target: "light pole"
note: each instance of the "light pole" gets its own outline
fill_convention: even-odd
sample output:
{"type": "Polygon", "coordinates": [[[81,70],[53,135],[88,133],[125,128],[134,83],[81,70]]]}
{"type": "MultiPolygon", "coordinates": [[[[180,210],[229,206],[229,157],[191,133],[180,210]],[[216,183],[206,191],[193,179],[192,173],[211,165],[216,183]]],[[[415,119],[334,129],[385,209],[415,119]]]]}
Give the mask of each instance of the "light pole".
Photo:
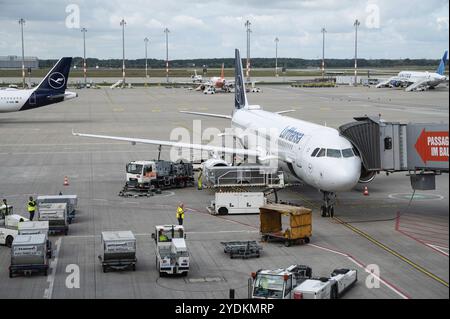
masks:
{"type": "Polygon", "coordinates": [[[165,27],[164,32],[166,35],[166,81],[168,84],[169,80],[169,61],[168,44],[168,36],[170,31],[167,27],[166,29],[165,27]]]}
{"type": "Polygon", "coordinates": [[[355,62],[354,69],[355,67],[354,74],[354,78],[355,76],[354,83],[355,87],[357,84],[357,45],[358,27],[360,26],[360,22],[357,18],[354,23],[355,31],[355,62]]]}
{"type": "Polygon", "coordinates": [[[147,53],[147,48],[149,40],[146,36],[144,39],[145,47],[145,70],[146,80],[147,78],[146,82],[146,86],[147,86],[148,78],[149,77],[148,74],[148,70],[147,53]]]}
{"type": "Polygon", "coordinates": [[[85,35],[87,31],[87,29],[83,27],[81,30],[81,31],[83,34],[83,63],[84,81],[84,86],[86,89],[87,83],[87,71],[86,54],[86,48],[85,35]]]}
{"type": "Polygon", "coordinates": [[[278,45],[279,39],[277,36],[274,41],[275,41],[276,48],[275,61],[275,76],[278,77],[278,60],[277,62],[278,58],[278,45]]]}
{"type": "Polygon", "coordinates": [[[322,28],[321,30],[323,37],[322,55],[322,78],[324,78],[325,74],[325,33],[327,32],[325,28],[322,28]]]}
{"type": "Polygon", "coordinates": [[[120,23],[120,26],[122,26],[122,39],[123,53],[123,57],[122,74],[123,78],[122,81],[122,85],[124,88],[125,84],[125,46],[124,33],[126,22],[123,18],[120,23]]]}
{"type": "Polygon", "coordinates": [[[21,26],[21,33],[22,51],[22,74],[23,88],[25,88],[25,70],[24,53],[24,42],[23,31],[23,27],[25,23],[25,20],[22,18],[18,21],[21,26]]]}
{"type": "Polygon", "coordinates": [[[250,36],[251,30],[250,28],[251,24],[249,20],[247,20],[245,24],[247,36],[247,55],[246,68],[246,72],[247,82],[250,82],[250,66],[251,68],[250,59],[250,36]]]}

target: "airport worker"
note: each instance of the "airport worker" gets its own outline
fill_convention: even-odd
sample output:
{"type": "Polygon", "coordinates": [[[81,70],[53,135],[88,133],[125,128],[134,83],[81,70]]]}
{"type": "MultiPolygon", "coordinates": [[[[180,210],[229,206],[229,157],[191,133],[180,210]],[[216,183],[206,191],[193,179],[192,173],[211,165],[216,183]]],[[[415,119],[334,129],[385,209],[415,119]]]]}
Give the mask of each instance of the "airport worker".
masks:
{"type": "Polygon", "coordinates": [[[160,230],[159,237],[159,242],[164,242],[168,241],[168,237],[164,234],[163,230],[160,230]]]}
{"type": "Polygon", "coordinates": [[[202,190],[202,185],[203,187],[202,182],[202,177],[203,173],[202,175],[202,170],[199,171],[198,180],[198,190],[202,190]]]}
{"type": "Polygon", "coordinates": [[[9,214],[8,210],[8,206],[7,201],[6,199],[3,199],[3,205],[5,205],[5,216],[9,214]]]}
{"type": "Polygon", "coordinates": [[[37,205],[32,196],[30,196],[29,199],[27,208],[30,215],[30,221],[33,221],[34,216],[36,209],[36,207],[37,205]]]}
{"type": "Polygon", "coordinates": [[[184,204],[182,203],[180,203],[177,208],[176,218],[177,218],[179,225],[183,225],[184,217],[184,204]]]}

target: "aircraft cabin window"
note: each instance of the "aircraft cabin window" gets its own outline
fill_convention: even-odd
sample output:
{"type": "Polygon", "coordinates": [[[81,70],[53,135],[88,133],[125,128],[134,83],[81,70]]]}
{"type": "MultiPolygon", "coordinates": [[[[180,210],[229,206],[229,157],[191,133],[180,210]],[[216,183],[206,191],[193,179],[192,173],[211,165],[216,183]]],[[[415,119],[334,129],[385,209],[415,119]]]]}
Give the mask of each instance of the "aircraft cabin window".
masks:
{"type": "Polygon", "coordinates": [[[319,151],[320,149],[321,148],[317,148],[312,152],[311,157],[315,157],[319,151]]]}
{"type": "Polygon", "coordinates": [[[316,157],[324,157],[326,152],[326,149],[320,149],[320,150],[317,155],[316,157]]]}
{"type": "Polygon", "coordinates": [[[343,149],[342,152],[343,157],[346,158],[353,157],[354,155],[353,151],[350,147],[349,149],[343,149]]]}
{"type": "Polygon", "coordinates": [[[337,158],[341,158],[341,151],[336,149],[327,149],[327,157],[337,158]]]}

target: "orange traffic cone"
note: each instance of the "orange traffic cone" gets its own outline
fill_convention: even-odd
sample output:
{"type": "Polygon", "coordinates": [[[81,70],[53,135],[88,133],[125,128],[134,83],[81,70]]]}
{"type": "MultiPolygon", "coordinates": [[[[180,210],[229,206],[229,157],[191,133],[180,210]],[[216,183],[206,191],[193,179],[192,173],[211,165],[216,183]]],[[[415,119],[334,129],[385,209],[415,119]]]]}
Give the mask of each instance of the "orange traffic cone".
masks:
{"type": "Polygon", "coordinates": [[[69,182],[67,176],[65,176],[64,179],[64,186],[69,186],[69,182]]]}
{"type": "Polygon", "coordinates": [[[363,195],[366,196],[370,195],[369,194],[368,187],[366,186],[365,185],[363,195]]]}

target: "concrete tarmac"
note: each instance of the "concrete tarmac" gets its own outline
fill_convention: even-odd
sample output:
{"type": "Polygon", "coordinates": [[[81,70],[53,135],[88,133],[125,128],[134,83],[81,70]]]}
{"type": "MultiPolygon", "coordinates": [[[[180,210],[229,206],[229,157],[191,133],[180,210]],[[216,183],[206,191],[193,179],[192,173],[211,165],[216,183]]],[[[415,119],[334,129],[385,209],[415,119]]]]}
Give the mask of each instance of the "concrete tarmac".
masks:
{"type": "MultiPolygon", "coordinates": [[[[78,212],[67,236],[51,236],[56,249],[48,277],[40,276],[8,278],[10,250],[0,246],[0,298],[199,298],[228,298],[229,289],[236,289],[236,298],[247,298],[247,282],[252,272],[262,268],[272,269],[298,263],[309,265],[316,276],[329,276],[333,269],[346,267],[358,269],[359,282],[342,298],[449,298],[448,224],[449,182],[448,173],[438,177],[436,191],[417,192],[409,205],[412,192],[409,179],[404,173],[380,175],[369,185],[370,196],[364,196],[362,186],[338,195],[335,219],[320,217],[321,196],[318,191],[307,186],[300,186],[280,191],[280,199],[313,208],[313,234],[310,244],[290,247],[275,243],[262,243],[264,250],[259,259],[230,259],[223,251],[221,240],[260,240],[258,215],[211,216],[205,208],[214,197],[210,190],[199,191],[193,188],[171,190],[150,198],[122,198],[117,195],[125,181],[125,164],[132,160],[153,159],[158,156],[157,146],[133,145],[129,143],[73,137],[71,131],[87,133],[168,140],[177,128],[184,128],[192,134],[194,116],[179,114],[179,110],[231,114],[234,103],[232,94],[204,95],[193,90],[153,88],[80,90],[78,99],[31,111],[0,115],[0,195],[14,205],[15,212],[26,216],[26,203],[29,195],[58,194],[77,194],[79,198],[78,212]],[[187,209],[185,223],[188,247],[191,254],[191,269],[187,277],[159,277],[155,267],[155,246],[150,236],[155,225],[176,223],[175,210],[178,202],[184,202],[187,209]],[[109,230],[131,230],[137,235],[137,271],[103,273],[98,257],[102,251],[100,233],[109,230]],[[366,268],[379,270],[379,286],[368,288],[374,279],[366,273],[366,268]],[[74,270],[79,270],[79,286],[70,278],[74,270]],[[64,175],[68,177],[70,186],[63,186],[64,175]]],[[[400,90],[344,87],[324,89],[304,89],[278,85],[263,87],[263,93],[248,93],[250,104],[258,104],[268,111],[295,110],[290,116],[334,127],[350,122],[356,116],[380,114],[387,121],[414,122],[448,122],[449,108],[449,91],[444,87],[432,91],[407,93],[400,90]]],[[[226,120],[202,118],[202,129],[213,127],[222,130],[231,124],[226,120]]],[[[169,150],[163,149],[162,158],[169,159],[169,150]]]]}

